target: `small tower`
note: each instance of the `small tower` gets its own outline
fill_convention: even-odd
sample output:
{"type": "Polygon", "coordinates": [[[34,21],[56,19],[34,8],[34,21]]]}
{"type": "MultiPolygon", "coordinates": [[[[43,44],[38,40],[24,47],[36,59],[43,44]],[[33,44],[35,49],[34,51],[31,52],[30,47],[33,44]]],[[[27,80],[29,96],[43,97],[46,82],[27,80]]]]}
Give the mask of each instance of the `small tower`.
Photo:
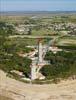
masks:
{"type": "Polygon", "coordinates": [[[43,56],[42,58],[43,52],[42,48],[43,50],[42,43],[42,39],[39,39],[38,44],[38,63],[42,63],[43,61],[43,56]]]}
{"type": "Polygon", "coordinates": [[[42,47],[43,49],[42,44],[42,39],[40,37],[38,40],[38,61],[36,62],[32,62],[31,71],[31,80],[33,80],[37,79],[37,74],[39,69],[39,65],[41,65],[43,61],[43,56],[42,58],[43,52],[42,47]]]}
{"type": "Polygon", "coordinates": [[[31,69],[31,80],[35,80],[37,78],[36,73],[36,65],[34,64],[32,64],[31,69]]]}

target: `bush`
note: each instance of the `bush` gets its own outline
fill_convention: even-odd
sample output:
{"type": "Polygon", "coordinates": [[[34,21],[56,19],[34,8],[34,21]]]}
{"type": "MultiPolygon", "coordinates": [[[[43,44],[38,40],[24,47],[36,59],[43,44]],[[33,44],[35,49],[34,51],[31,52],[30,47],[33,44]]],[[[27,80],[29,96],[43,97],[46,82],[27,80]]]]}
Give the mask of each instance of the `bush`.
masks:
{"type": "Polygon", "coordinates": [[[39,71],[41,71],[43,75],[45,75],[47,79],[61,78],[65,78],[70,76],[71,75],[76,74],[76,52],[70,52],[72,51],[68,52],[62,51],[58,52],[55,54],[54,54],[50,51],[48,52],[47,52],[45,56],[45,60],[50,61],[50,64],[48,65],[43,66],[41,70],[39,71]]]}

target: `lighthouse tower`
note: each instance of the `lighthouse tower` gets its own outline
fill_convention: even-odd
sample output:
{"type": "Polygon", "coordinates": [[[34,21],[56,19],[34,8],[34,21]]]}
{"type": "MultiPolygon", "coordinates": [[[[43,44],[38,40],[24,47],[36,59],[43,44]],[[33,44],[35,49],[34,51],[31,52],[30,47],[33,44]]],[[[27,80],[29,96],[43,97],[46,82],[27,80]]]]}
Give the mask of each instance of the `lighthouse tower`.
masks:
{"type": "Polygon", "coordinates": [[[43,62],[43,56],[42,58],[43,52],[42,48],[43,50],[41,38],[38,43],[38,64],[43,62]]]}
{"type": "Polygon", "coordinates": [[[42,58],[43,52],[42,48],[43,50],[43,48],[41,39],[38,39],[38,58],[37,62],[32,61],[34,62],[32,62],[31,71],[31,80],[33,80],[37,79],[37,75],[39,68],[39,66],[42,64],[43,60],[43,56],[42,58]]]}

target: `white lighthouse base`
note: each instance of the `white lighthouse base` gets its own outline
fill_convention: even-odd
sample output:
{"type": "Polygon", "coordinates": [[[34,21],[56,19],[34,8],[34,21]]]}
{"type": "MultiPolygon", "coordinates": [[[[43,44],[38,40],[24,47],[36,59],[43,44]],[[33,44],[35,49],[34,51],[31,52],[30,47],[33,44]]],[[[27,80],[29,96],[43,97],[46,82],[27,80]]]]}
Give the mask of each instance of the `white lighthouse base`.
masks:
{"type": "Polygon", "coordinates": [[[34,64],[31,68],[31,80],[35,80],[37,78],[36,71],[36,66],[34,64]]]}

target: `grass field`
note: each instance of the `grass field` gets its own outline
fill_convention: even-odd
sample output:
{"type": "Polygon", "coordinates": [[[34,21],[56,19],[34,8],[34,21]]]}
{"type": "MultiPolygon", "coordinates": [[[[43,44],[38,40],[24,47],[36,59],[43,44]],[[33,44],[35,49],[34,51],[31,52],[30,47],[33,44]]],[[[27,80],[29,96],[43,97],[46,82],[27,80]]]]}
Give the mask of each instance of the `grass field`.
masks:
{"type": "Polygon", "coordinates": [[[76,37],[69,36],[65,36],[65,37],[60,38],[57,43],[59,45],[76,45],[76,37]]]}
{"type": "Polygon", "coordinates": [[[50,35],[55,35],[57,33],[55,31],[51,30],[43,29],[41,29],[37,31],[35,30],[32,31],[32,35],[38,36],[42,36],[45,35],[43,36],[47,35],[45,36],[50,35]]]}

